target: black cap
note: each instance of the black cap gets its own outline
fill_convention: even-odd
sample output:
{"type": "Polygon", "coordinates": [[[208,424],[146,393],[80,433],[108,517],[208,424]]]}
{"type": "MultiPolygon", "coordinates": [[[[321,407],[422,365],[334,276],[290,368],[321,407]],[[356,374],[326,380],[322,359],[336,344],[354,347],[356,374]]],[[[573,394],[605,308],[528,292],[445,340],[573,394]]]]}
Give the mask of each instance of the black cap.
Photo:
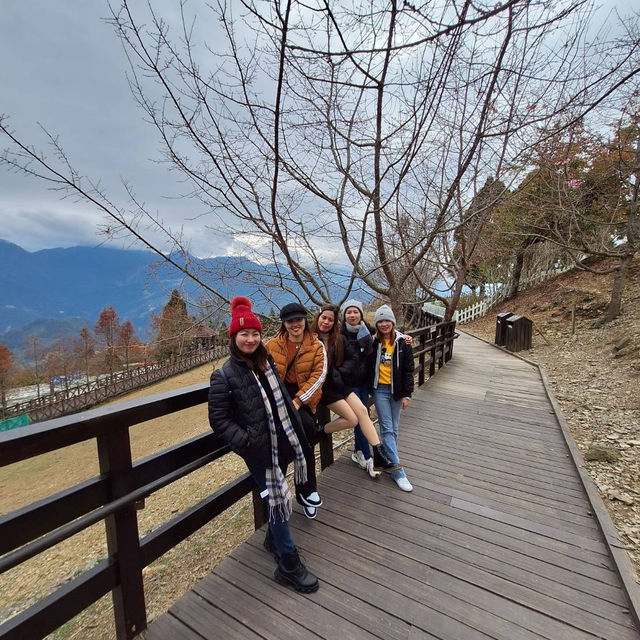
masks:
{"type": "Polygon", "coordinates": [[[307,318],[307,312],[304,306],[297,302],[293,302],[285,305],[281,308],[280,313],[280,318],[283,322],[293,320],[299,318],[307,318]]]}

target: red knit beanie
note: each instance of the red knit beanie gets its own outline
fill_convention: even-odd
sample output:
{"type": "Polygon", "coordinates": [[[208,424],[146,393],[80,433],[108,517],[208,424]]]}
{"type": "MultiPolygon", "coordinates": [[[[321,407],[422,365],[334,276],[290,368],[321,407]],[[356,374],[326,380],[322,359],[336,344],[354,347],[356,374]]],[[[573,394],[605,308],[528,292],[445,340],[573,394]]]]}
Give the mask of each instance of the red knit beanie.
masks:
{"type": "Polygon", "coordinates": [[[243,329],[256,329],[262,334],[262,326],[260,320],[252,311],[252,306],[250,301],[246,297],[237,296],[231,302],[231,319],[229,329],[229,337],[233,337],[237,332],[243,329]]]}

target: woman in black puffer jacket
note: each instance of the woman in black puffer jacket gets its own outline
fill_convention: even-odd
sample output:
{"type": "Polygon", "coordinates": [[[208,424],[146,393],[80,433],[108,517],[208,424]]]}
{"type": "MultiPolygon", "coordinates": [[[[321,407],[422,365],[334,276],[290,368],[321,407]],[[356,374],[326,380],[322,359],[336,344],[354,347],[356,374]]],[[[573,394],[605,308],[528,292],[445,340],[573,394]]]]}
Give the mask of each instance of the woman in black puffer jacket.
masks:
{"type": "Polygon", "coordinates": [[[290,586],[301,592],[315,592],[318,588],[318,580],[301,563],[289,529],[288,520],[292,510],[292,498],[285,476],[288,462],[293,460],[295,465],[294,481],[296,485],[304,484],[307,477],[306,451],[309,447],[299,416],[261,339],[262,325],[251,309],[251,303],[246,298],[238,297],[231,302],[232,315],[229,329],[231,357],[211,377],[208,408],[210,424],[215,434],[243,458],[261,493],[269,526],[265,547],[274,554],[278,562],[274,576],[277,581],[290,586]]]}
{"type": "MultiPolygon", "coordinates": [[[[373,332],[365,321],[362,302],[351,298],[342,306],[342,314],[341,333],[344,337],[345,343],[345,361],[351,362],[352,371],[351,384],[354,392],[366,407],[368,407],[369,390],[369,362],[373,349],[373,332]]],[[[370,476],[375,478],[380,473],[374,470],[369,444],[358,423],[354,429],[354,450],[351,457],[354,462],[367,471],[370,476]]]]}

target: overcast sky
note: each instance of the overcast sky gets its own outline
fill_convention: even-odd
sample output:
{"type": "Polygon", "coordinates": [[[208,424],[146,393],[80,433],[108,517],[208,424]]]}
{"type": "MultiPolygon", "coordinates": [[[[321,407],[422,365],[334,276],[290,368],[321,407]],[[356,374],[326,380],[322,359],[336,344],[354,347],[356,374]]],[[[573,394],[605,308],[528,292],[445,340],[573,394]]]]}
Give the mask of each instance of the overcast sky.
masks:
{"type": "MultiPolygon", "coordinates": [[[[108,14],[107,3],[100,0],[1,0],[0,5],[0,113],[9,116],[9,123],[19,138],[49,153],[44,135],[38,128],[37,122],[59,137],[74,166],[90,177],[100,179],[110,196],[123,206],[128,199],[121,185],[125,179],[134,186],[137,196],[174,227],[184,226],[193,252],[201,256],[226,254],[229,242],[218,234],[205,230],[202,221],[184,219],[198,215],[197,203],[178,198],[184,190],[167,168],[151,161],[160,157],[156,131],[143,120],[143,114],[132,97],[125,74],[126,58],[112,27],[103,20],[108,14]]],[[[30,251],[46,248],[98,244],[104,240],[95,230],[107,220],[86,203],[61,198],[59,193],[50,191],[43,182],[0,168],[0,238],[13,242],[30,251]]],[[[154,0],[154,7],[170,6],[175,11],[175,0],[154,0]]],[[[0,134],[0,148],[7,147],[7,140],[0,134]]]]}
{"type": "MultiPolygon", "coordinates": [[[[146,123],[130,92],[125,75],[126,60],[118,39],[104,19],[108,14],[107,2],[96,0],[0,0],[0,113],[9,116],[9,123],[21,139],[46,151],[46,141],[37,123],[58,135],[74,166],[90,177],[100,180],[111,197],[123,206],[128,199],[120,183],[124,178],[134,186],[137,194],[173,228],[183,226],[193,253],[200,256],[223,255],[231,250],[228,238],[204,228],[203,219],[195,219],[200,212],[193,200],[180,199],[181,187],[167,169],[151,161],[160,157],[156,131],[146,123]]],[[[106,220],[88,204],[61,198],[59,193],[49,191],[43,182],[10,172],[0,166],[0,237],[32,251],[44,248],[99,244],[103,240],[96,228],[106,220]]],[[[175,12],[176,0],[153,0],[153,7],[165,14],[164,6],[175,12]]],[[[636,6],[638,0],[615,3],[627,10],[636,6]]],[[[6,147],[6,141],[0,133],[0,148],[6,147]]],[[[204,4],[194,0],[189,6],[204,4]]]]}

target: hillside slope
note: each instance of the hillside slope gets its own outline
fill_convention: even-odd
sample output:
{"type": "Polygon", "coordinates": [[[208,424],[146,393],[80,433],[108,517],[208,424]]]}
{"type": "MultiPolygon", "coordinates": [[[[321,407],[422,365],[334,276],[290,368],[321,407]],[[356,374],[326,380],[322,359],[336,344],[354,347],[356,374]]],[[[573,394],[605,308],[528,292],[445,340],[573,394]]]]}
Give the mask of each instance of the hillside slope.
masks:
{"type": "Polygon", "coordinates": [[[534,322],[532,348],[518,354],[541,365],[549,378],[573,436],[586,461],[585,466],[597,486],[639,576],[640,572],[640,264],[636,261],[627,280],[623,300],[623,314],[613,322],[603,326],[602,319],[609,297],[612,275],[602,276],[575,270],[521,292],[515,299],[498,305],[485,317],[460,328],[493,343],[495,335],[496,313],[509,311],[526,316],[534,322]],[[575,307],[575,330],[572,334],[572,311],[575,307]]]}

